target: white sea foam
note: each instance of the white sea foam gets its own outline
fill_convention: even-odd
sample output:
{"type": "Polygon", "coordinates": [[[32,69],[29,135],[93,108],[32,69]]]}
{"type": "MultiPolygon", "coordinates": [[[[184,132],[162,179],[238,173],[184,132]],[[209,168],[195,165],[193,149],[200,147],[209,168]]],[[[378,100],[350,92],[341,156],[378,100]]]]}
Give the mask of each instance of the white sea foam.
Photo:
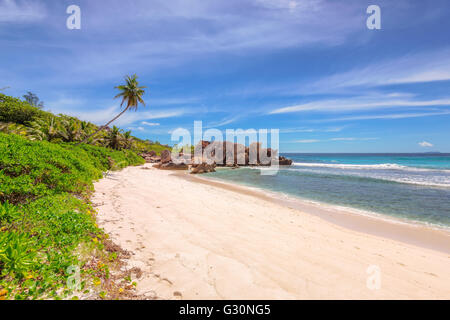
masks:
{"type": "Polygon", "coordinates": [[[371,165],[339,164],[319,163],[294,163],[293,167],[286,169],[291,171],[338,175],[370,178],[383,180],[393,182],[410,184],[434,187],[441,187],[450,188],[450,170],[444,170],[409,167],[390,163],[371,165]]]}
{"type": "Polygon", "coordinates": [[[443,172],[450,172],[450,170],[439,169],[421,168],[405,166],[397,164],[391,163],[375,164],[371,165],[353,164],[346,164],[324,163],[310,163],[294,162],[293,164],[294,166],[309,167],[323,167],[330,168],[353,169],[387,169],[400,170],[417,171],[430,172],[428,171],[443,172]]]}

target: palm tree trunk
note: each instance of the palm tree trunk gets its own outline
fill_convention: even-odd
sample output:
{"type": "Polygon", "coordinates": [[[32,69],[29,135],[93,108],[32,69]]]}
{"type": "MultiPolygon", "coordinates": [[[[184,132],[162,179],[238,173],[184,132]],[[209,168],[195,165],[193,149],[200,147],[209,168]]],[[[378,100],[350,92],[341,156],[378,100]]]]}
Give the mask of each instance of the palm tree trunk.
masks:
{"type": "Polygon", "coordinates": [[[81,144],[81,143],[85,143],[88,139],[95,135],[102,130],[109,126],[109,124],[110,124],[118,118],[124,113],[128,110],[129,106],[126,107],[126,108],[115,117],[107,123],[106,124],[102,126],[93,133],[84,139],[80,142],[75,145],[77,146],[81,144]]]}

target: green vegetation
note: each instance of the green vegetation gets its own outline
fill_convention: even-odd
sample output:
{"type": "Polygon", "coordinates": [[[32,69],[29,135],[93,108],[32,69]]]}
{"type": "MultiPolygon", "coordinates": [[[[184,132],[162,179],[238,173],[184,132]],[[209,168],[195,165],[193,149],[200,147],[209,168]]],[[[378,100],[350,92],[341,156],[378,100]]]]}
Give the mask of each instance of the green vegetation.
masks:
{"type": "Polygon", "coordinates": [[[17,134],[32,140],[47,141],[56,143],[65,142],[69,143],[73,142],[78,143],[84,141],[89,144],[97,146],[112,147],[117,150],[127,149],[139,153],[149,152],[153,150],[159,154],[162,150],[170,148],[157,143],[151,143],[132,136],[130,131],[125,132],[117,127],[110,128],[106,127],[103,130],[94,124],[65,115],[56,115],[41,110],[37,107],[33,107],[27,102],[0,93],[0,132],[17,134]]]}
{"type": "Polygon", "coordinates": [[[38,96],[35,94],[29,91],[26,95],[23,95],[23,97],[31,106],[36,107],[41,110],[44,106],[44,102],[39,100],[38,96]]]}
{"type": "MultiPolygon", "coordinates": [[[[110,297],[108,290],[103,287],[103,282],[109,277],[108,262],[113,260],[117,253],[107,253],[104,248],[107,235],[95,224],[95,211],[89,201],[93,188],[93,182],[101,178],[104,172],[144,163],[144,159],[136,154],[154,151],[158,154],[169,147],[131,136],[131,131],[125,132],[117,127],[101,129],[94,124],[64,115],[56,115],[39,109],[42,105],[36,96],[28,94],[28,99],[35,105],[0,93],[0,299],[22,299],[61,298],[70,297],[74,288],[70,286],[68,280],[75,270],[79,270],[82,282],[78,290],[87,291],[93,286],[101,288],[100,297],[110,297]]],[[[128,109],[136,106],[133,101],[125,99],[128,109]]]]}
{"type": "Polygon", "coordinates": [[[51,114],[43,111],[36,107],[31,106],[28,102],[22,101],[19,99],[4,95],[5,94],[0,94],[0,122],[9,123],[24,124],[29,123],[39,118],[44,118],[51,114]]]}
{"type": "MultiPolygon", "coordinates": [[[[90,252],[99,248],[105,236],[95,223],[95,212],[88,201],[90,193],[93,189],[92,182],[102,177],[104,171],[118,169],[131,165],[143,164],[143,159],[130,150],[119,151],[101,147],[86,145],[77,146],[65,143],[56,144],[45,141],[31,141],[14,134],[7,135],[0,133],[0,288],[0,298],[13,298],[18,299],[48,297],[60,298],[72,293],[67,286],[68,270],[74,266],[81,268],[82,288],[86,285],[86,277],[99,272],[98,268],[87,267],[90,256],[83,258],[79,251],[90,252]]],[[[107,276],[105,269],[102,273],[107,276]]]]}

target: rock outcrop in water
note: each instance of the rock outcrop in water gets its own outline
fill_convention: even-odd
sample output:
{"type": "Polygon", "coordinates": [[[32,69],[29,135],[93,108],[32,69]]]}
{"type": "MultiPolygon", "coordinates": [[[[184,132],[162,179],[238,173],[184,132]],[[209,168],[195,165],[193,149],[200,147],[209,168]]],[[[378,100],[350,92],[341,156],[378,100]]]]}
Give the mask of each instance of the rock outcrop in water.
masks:
{"type": "MultiPolygon", "coordinates": [[[[188,164],[192,174],[214,172],[216,167],[227,167],[236,168],[240,166],[270,166],[278,161],[278,165],[291,165],[293,161],[282,156],[278,156],[278,151],[270,148],[262,148],[261,143],[252,143],[247,147],[244,145],[227,141],[215,141],[211,142],[202,140],[195,146],[193,155],[183,155],[181,152],[177,158],[173,160],[170,150],[164,150],[161,152],[160,163],[154,166],[161,169],[182,170],[188,169],[188,164]]],[[[156,157],[145,157],[151,161],[156,157]]]]}
{"type": "Polygon", "coordinates": [[[156,168],[164,170],[188,170],[188,165],[184,163],[178,163],[169,162],[165,163],[159,163],[153,166],[156,168]]]}
{"type": "Polygon", "coordinates": [[[202,163],[200,164],[192,164],[191,167],[190,173],[193,174],[199,174],[204,173],[215,172],[215,169],[216,165],[214,164],[202,163]]]}

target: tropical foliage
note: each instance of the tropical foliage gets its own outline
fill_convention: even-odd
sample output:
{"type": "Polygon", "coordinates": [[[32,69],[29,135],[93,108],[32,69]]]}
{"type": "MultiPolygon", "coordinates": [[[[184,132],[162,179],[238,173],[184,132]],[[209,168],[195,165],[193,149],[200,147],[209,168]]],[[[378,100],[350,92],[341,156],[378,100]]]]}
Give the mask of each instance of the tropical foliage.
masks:
{"type": "Polygon", "coordinates": [[[93,264],[91,259],[94,255],[98,263],[103,250],[102,243],[107,236],[97,226],[95,220],[95,212],[89,201],[89,196],[93,189],[93,181],[100,179],[105,171],[119,169],[131,165],[143,164],[144,160],[136,154],[153,150],[158,153],[167,147],[160,144],[142,140],[132,136],[130,131],[125,132],[117,127],[107,128],[94,134],[100,127],[67,115],[57,115],[44,111],[29,103],[0,93],[0,299],[63,298],[72,294],[72,288],[68,287],[67,279],[73,267],[79,268],[82,281],[80,290],[89,290],[89,280],[96,285],[109,275],[108,265],[97,263],[93,264]]]}
{"type": "Polygon", "coordinates": [[[53,298],[63,298],[72,292],[67,285],[68,269],[75,266],[81,270],[83,281],[81,285],[85,289],[89,275],[101,273],[97,267],[88,267],[88,260],[82,258],[77,252],[81,248],[91,251],[101,245],[101,240],[106,236],[96,225],[93,209],[87,200],[93,186],[92,182],[102,177],[102,172],[143,163],[143,159],[130,150],[119,151],[85,144],[78,146],[66,143],[51,143],[47,141],[31,141],[17,135],[0,133],[0,299],[14,298],[19,299],[48,297],[53,298]]]}
{"type": "Polygon", "coordinates": [[[25,101],[15,98],[0,94],[0,132],[17,134],[32,140],[55,142],[79,143],[83,141],[96,146],[110,147],[116,150],[121,150],[125,149],[132,150],[138,153],[147,152],[153,150],[159,154],[162,150],[169,148],[158,143],[151,143],[132,136],[131,131],[126,132],[116,127],[111,128],[107,127],[100,132],[99,127],[89,122],[79,120],[79,119],[65,115],[55,115],[32,106],[25,101]]]}

